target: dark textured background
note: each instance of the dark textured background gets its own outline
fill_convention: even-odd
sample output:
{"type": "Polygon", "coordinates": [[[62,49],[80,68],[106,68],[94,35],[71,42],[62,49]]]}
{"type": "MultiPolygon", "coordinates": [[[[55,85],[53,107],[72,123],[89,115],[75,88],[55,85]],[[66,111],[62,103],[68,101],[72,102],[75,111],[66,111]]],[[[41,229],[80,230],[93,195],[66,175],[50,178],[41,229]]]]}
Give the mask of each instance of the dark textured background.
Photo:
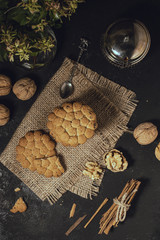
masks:
{"type": "MultiPolygon", "coordinates": [[[[46,84],[59,67],[66,56],[76,60],[78,53],[78,49],[79,39],[84,36],[91,40],[87,55],[83,57],[81,62],[86,66],[108,78],[136,92],[139,104],[130,122],[130,126],[134,128],[140,123],[146,121],[152,121],[160,129],[160,66],[159,62],[160,44],[159,30],[160,16],[160,1],[156,1],[136,0],[132,1],[124,0],[96,0],[87,0],[86,3],[80,5],[75,15],[73,15],[70,21],[65,21],[61,29],[56,31],[56,35],[58,40],[58,50],[55,59],[49,65],[42,69],[31,72],[5,63],[0,65],[0,72],[10,76],[14,84],[20,77],[29,76],[35,79],[38,86],[37,92],[33,98],[25,102],[18,100],[12,92],[9,96],[0,97],[0,103],[6,104],[11,110],[11,119],[7,125],[0,128],[0,152],[2,152],[17,127],[46,84]],[[141,20],[148,28],[150,32],[152,41],[150,51],[143,61],[134,67],[122,70],[115,67],[105,60],[101,52],[100,45],[100,39],[109,24],[121,17],[132,17],[141,20]]],[[[119,227],[111,231],[108,237],[105,235],[98,235],[99,225],[99,221],[102,213],[112,204],[112,199],[103,209],[86,229],[82,227],[86,221],[70,234],[68,239],[75,240],[96,240],[100,239],[121,240],[160,240],[160,232],[159,228],[160,222],[160,162],[154,157],[154,150],[160,139],[159,136],[155,142],[147,146],[141,146],[137,144],[132,135],[128,134],[124,134],[117,143],[117,148],[123,151],[129,163],[128,169],[122,173],[114,173],[106,171],[99,195],[91,201],[79,197],[69,192],[65,194],[55,205],[51,206],[47,201],[43,202],[15,176],[0,163],[0,240],[61,240],[66,239],[64,233],[76,219],[84,214],[88,214],[88,219],[106,196],[111,199],[119,194],[127,181],[133,177],[142,181],[141,187],[135,198],[124,223],[119,224],[119,227]],[[19,196],[23,196],[28,205],[28,210],[22,214],[18,213],[14,215],[8,211],[19,196]],[[74,201],[77,205],[75,217],[71,219],[68,218],[70,209],[74,201]],[[16,194],[13,190],[19,186],[22,190],[16,194]]]]}

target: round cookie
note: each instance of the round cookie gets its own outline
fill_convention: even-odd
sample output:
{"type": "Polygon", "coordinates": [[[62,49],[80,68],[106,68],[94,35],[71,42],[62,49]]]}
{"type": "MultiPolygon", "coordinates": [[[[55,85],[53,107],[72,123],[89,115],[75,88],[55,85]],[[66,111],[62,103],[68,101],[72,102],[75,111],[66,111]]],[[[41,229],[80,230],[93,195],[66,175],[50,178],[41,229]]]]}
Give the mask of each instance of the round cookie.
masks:
{"type": "Polygon", "coordinates": [[[93,137],[94,133],[98,126],[97,122],[96,115],[90,107],[79,102],[76,102],[72,103],[63,103],[61,107],[56,107],[53,111],[53,112],[49,114],[48,119],[47,126],[50,131],[50,135],[57,141],[55,142],[59,142],[65,146],[70,146],[75,147],[79,145],[80,144],[84,144],[89,138],[93,137]]]}
{"type": "Polygon", "coordinates": [[[16,147],[16,160],[23,166],[21,167],[27,168],[32,171],[36,171],[40,174],[45,176],[46,177],[58,177],[62,175],[63,172],[64,174],[64,169],[61,164],[58,157],[57,158],[55,148],[55,144],[52,140],[49,135],[44,133],[40,131],[31,131],[27,133],[26,134],[26,135],[19,140],[19,144],[16,147]]]}

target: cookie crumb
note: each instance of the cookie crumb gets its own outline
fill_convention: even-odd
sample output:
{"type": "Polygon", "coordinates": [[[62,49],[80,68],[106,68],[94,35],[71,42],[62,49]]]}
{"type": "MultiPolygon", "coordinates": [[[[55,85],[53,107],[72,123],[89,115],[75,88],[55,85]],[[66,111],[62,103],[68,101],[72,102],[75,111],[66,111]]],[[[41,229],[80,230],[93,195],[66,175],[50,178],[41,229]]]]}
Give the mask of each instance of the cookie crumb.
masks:
{"type": "Polygon", "coordinates": [[[10,208],[10,212],[14,213],[18,212],[22,212],[21,213],[26,211],[27,210],[27,206],[25,202],[23,200],[21,196],[15,203],[13,207],[12,208],[11,210],[10,208]]]}
{"type": "Polygon", "coordinates": [[[17,188],[14,189],[15,192],[17,192],[21,190],[18,186],[17,188]]]}

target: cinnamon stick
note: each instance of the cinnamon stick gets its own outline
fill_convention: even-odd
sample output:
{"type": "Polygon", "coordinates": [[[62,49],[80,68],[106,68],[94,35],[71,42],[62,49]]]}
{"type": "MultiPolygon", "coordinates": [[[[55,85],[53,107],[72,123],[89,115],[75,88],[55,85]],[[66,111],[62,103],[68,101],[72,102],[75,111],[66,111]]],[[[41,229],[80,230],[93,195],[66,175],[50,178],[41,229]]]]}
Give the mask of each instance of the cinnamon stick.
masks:
{"type": "Polygon", "coordinates": [[[74,202],[70,211],[70,218],[74,216],[76,207],[76,204],[74,202]]]}
{"type": "Polygon", "coordinates": [[[114,219],[112,219],[112,220],[105,229],[104,232],[107,236],[114,223],[114,219]]]}
{"type": "Polygon", "coordinates": [[[98,213],[104,205],[108,202],[108,198],[105,198],[103,202],[101,204],[96,211],[85,225],[84,228],[86,228],[93,219],[98,213]]]}
{"type": "Polygon", "coordinates": [[[109,210],[108,209],[108,214],[106,215],[108,215],[105,220],[104,218],[104,222],[102,222],[101,226],[102,225],[103,226],[99,228],[101,228],[98,234],[102,234],[106,227],[112,219],[113,216],[116,211],[116,205],[114,202],[109,210]]]}
{"type": "Polygon", "coordinates": [[[85,215],[76,220],[76,222],[69,228],[65,234],[67,236],[81,223],[87,215],[85,215]]]}

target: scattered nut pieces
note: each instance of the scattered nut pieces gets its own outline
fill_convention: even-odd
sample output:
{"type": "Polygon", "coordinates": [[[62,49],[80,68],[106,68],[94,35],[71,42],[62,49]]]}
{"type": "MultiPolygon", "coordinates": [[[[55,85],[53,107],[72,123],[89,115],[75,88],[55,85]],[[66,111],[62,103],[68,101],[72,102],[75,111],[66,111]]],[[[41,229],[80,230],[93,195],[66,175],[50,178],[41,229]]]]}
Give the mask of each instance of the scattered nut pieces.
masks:
{"type": "Polygon", "coordinates": [[[106,154],[105,153],[104,158],[107,168],[113,172],[118,172],[123,171],[127,168],[128,164],[128,163],[126,159],[120,151],[116,149],[114,149],[112,150],[106,154]]]}
{"type": "Polygon", "coordinates": [[[5,105],[1,104],[0,104],[0,126],[3,126],[9,121],[10,117],[10,111],[5,105]]]}
{"type": "Polygon", "coordinates": [[[15,192],[17,192],[21,190],[18,186],[17,188],[14,189],[15,192]]]}
{"type": "Polygon", "coordinates": [[[98,163],[96,162],[92,162],[90,161],[86,163],[85,166],[85,170],[83,170],[83,175],[87,176],[92,179],[95,180],[99,179],[102,173],[102,169],[98,163]]]}
{"type": "Polygon", "coordinates": [[[157,147],[155,149],[155,155],[158,160],[160,160],[160,143],[158,143],[157,147]]]}
{"type": "Polygon", "coordinates": [[[4,96],[9,94],[11,90],[12,86],[10,78],[4,75],[0,74],[0,96],[4,96]]]}
{"type": "Polygon", "coordinates": [[[10,208],[10,212],[14,213],[18,212],[22,212],[21,213],[26,211],[27,210],[27,206],[25,202],[23,200],[21,196],[15,203],[13,207],[12,208],[11,210],[10,208]]]}
{"type": "Polygon", "coordinates": [[[29,99],[35,94],[37,87],[35,83],[32,79],[25,77],[27,78],[23,78],[19,80],[14,84],[13,89],[14,94],[21,100],[25,100],[24,101],[29,99]]]}
{"type": "Polygon", "coordinates": [[[142,145],[147,145],[151,143],[156,139],[158,135],[158,131],[156,126],[153,123],[149,122],[144,122],[146,123],[142,123],[136,127],[133,133],[133,135],[137,142],[142,145]]]}

